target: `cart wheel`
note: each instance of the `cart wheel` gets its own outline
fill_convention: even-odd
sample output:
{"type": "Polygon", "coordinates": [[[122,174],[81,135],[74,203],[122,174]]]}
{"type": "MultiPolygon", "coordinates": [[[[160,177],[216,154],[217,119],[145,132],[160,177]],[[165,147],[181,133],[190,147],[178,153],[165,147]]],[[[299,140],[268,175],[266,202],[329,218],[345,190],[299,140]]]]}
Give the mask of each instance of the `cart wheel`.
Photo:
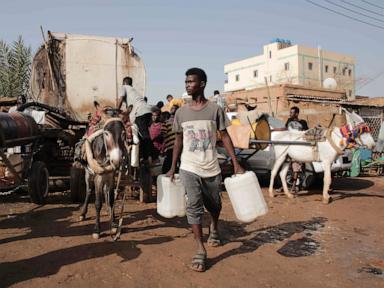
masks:
{"type": "Polygon", "coordinates": [[[28,192],[30,196],[32,202],[36,204],[44,204],[46,199],[48,195],[49,183],[49,173],[44,162],[37,161],[32,164],[30,174],[28,180],[28,192]]]}
{"type": "Polygon", "coordinates": [[[85,173],[85,169],[75,167],[71,167],[70,174],[70,190],[71,200],[75,203],[80,202],[84,202],[86,193],[85,173]]]}

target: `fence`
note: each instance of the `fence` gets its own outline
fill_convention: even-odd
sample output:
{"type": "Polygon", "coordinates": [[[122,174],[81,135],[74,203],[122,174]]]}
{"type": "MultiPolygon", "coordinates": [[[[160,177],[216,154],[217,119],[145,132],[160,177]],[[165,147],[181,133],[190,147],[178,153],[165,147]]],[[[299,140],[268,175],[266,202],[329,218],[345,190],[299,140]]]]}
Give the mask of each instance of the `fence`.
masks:
{"type": "Polygon", "coordinates": [[[372,131],[371,133],[375,141],[377,141],[379,133],[382,123],[384,120],[384,116],[383,111],[382,109],[374,108],[362,107],[359,112],[359,114],[364,120],[371,129],[372,131]]]}

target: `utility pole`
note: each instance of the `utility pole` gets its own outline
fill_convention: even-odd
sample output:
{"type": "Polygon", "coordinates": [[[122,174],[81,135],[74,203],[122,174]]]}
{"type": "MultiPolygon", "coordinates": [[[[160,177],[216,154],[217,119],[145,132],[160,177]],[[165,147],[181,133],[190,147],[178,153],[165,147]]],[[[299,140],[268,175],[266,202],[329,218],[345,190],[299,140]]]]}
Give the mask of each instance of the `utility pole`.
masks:
{"type": "Polygon", "coordinates": [[[318,72],[319,74],[319,87],[322,88],[323,86],[323,62],[322,51],[320,46],[318,46],[318,50],[319,66],[318,72]]]}

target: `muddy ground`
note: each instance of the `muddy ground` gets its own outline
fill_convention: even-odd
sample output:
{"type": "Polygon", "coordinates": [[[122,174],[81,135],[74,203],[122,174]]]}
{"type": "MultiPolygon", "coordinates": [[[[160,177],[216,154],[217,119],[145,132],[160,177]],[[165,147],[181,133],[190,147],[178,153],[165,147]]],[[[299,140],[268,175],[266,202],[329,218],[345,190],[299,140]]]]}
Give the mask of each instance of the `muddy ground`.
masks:
{"type": "Polygon", "coordinates": [[[127,203],[126,208],[129,212],[125,218],[123,234],[118,242],[112,242],[108,234],[107,212],[103,209],[103,238],[94,241],[91,236],[94,220],[94,210],[92,205],[87,221],[78,222],[78,205],[71,204],[69,194],[57,193],[50,196],[47,205],[40,207],[30,203],[27,196],[15,195],[1,198],[0,211],[0,287],[204,287],[384,287],[384,178],[357,178],[352,179],[336,179],[333,194],[334,201],[328,205],[322,204],[319,192],[301,193],[297,199],[289,200],[281,195],[273,199],[266,197],[269,208],[267,215],[248,225],[237,222],[227,196],[223,193],[223,211],[221,219],[221,229],[224,245],[217,248],[208,248],[208,270],[204,273],[192,272],[189,267],[194,250],[192,235],[185,219],[165,219],[156,214],[155,204],[140,204],[132,199],[127,203]]]}

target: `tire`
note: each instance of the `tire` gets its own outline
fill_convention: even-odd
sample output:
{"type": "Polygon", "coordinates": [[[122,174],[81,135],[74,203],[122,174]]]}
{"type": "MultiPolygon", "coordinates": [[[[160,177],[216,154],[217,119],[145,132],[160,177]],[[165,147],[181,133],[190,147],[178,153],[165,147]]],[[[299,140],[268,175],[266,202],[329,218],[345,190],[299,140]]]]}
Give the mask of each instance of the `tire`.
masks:
{"type": "MultiPolygon", "coordinates": [[[[300,186],[304,189],[309,189],[314,183],[316,179],[316,178],[312,171],[306,169],[301,172],[300,173],[298,178],[299,186],[300,186]]],[[[288,171],[287,175],[286,180],[288,187],[292,187],[293,183],[292,184],[292,179],[293,173],[291,167],[288,171]]]]}
{"type": "Polygon", "coordinates": [[[31,201],[36,204],[40,204],[40,205],[44,204],[48,195],[49,187],[49,173],[47,168],[44,162],[40,161],[35,161],[32,165],[30,173],[28,180],[28,192],[30,196],[31,201]]]}
{"type": "Polygon", "coordinates": [[[81,168],[71,167],[70,174],[70,193],[72,202],[76,203],[83,202],[84,202],[86,194],[85,172],[85,170],[81,168]]]}

